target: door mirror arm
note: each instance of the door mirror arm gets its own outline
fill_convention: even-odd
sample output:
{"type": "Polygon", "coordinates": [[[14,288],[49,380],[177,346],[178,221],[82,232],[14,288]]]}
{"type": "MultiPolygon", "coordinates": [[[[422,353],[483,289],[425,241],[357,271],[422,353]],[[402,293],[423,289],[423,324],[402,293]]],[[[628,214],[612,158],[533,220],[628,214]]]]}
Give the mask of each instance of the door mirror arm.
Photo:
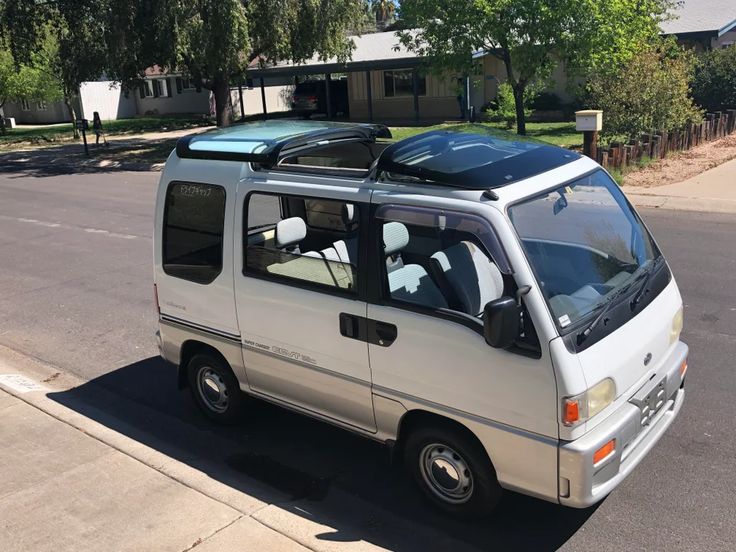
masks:
{"type": "Polygon", "coordinates": [[[519,335],[520,327],[520,316],[521,310],[516,297],[504,296],[487,303],[484,308],[483,319],[483,327],[484,337],[489,346],[496,348],[507,349],[514,344],[519,335]]]}

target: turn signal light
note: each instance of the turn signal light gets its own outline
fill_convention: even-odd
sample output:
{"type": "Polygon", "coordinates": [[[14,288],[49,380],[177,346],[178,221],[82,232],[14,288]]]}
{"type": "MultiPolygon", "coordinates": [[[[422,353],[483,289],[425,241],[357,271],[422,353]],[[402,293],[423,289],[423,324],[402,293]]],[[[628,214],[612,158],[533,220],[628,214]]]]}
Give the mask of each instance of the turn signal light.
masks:
{"type": "Polygon", "coordinates": [[[684,378],[688,368],[688,365],[687,360],[684,360],[680,366],[679,371],[682,378],[684,378]]]}
{"type": "Polygon", "coordinates": [[[563,417],[563,421],[566,425],[570,425],[576,423],[580,418],[579,404],[577,400],[566,399],[563,417]]]}
{"type": "Polygon", "coordinates": [[[606,458],[615,451],[615,439],[612,439],[597,450],[595,452],[593,456],[593,465],[597,464],[606,458]]]}

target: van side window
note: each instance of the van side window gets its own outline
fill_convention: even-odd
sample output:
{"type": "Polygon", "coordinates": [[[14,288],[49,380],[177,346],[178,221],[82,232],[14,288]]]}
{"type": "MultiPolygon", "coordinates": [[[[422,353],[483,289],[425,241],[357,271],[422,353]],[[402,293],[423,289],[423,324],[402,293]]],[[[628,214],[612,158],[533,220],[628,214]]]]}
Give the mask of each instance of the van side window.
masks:
{"type": "Polygon", "coordinates": [[[165,274],[202,284],[209,284],[221,273],[223,262],[223,240],[226,194],[224,188],[214,185],[180,182],[174,182],[169,185],[166,196],[163,227],[163,267],[165,274]]]}
{"type": "Polygon", "coordinates": [[[384,286],[385,298],[430,309],[445,309],[480,319],[487,303],[502,296],[506,285],[503,274],[489,252],[480,235],[474,229],[482,228],[479,223],[463,214],[419,208],[407,208],[388,209],[383,214],[379,209],[379,219],[382,224],[383,250],[382,260],[386,263],[384,286]]]}
{"type": "Polygon", "coordinates": [[[288,284],[307,286],[319,290],[337,290],[350,293],[357,293],[357,279],[359,227],[359,210],[356,204],[332,200],[253,193],[247,199],[245,209],[246,229],[243,274],[258,276],[288,284]],[[280,206],[279,210],[273,207],[274,198],[280,206]]]}

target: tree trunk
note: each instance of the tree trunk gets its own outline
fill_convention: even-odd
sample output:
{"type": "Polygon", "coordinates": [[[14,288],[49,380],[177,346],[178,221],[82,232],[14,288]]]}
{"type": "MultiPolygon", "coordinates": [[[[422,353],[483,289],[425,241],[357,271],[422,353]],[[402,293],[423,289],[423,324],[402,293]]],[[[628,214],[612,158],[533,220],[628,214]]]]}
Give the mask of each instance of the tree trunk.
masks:
{"type": "Polygon", "coordinates": [[[79,139],[80,137],[79,131],[77,127],[77,115],[75,110],[73,106],[73,102],[71,100],[68,96],[64,96],[63,101],[69,112],[70,113],[73,130],[74,139],[79,139]]]}
{"type": "Polygon", "coordinates": [[[226,127],[230,125],[231,121],[231,113],[229,107],[230,104],[229,99],[230,92],[228,79],[225,75],[221,75],[215,79],[212,89],[215,101],[215,105],[216,123],[218,127],[226,127]]]}
{"type": "Polygon", "coordinates": [[[517,134],[522,135],[526,135],[526,126],[525,113],[524,98],[525,86],[521,84],[517,84],[512,86],[514,96],[517,128],[517,134]]]}

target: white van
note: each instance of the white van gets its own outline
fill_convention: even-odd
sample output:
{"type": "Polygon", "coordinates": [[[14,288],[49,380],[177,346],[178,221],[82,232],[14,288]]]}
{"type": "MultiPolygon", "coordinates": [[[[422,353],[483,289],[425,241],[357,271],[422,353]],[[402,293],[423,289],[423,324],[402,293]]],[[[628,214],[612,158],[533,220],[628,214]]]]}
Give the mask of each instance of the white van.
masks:
{"type": "Polygon", "coordinates": [[[447,513],[477,516],[491,511],[504,488],[573,507],[587,507],[602,499],[634,469],[673,422],[683,403],[688,347],[679,340],[683,320],[681,296],[669,268],[647,228],[610,176],[592,160],[556,147],[486,134],[434,131],[393,143],[385,126],[299,121],[250,123],[181,139],[165,165],[158,192],[155,222],[155,286],[160,314],[159,344],[163,358],[179,367],[179,385],[190,387],[199,406],[212,419],[225,422],[236,420],[249,395],[267,400],[385,443],[396,451],[425,495],[447,513]]]}

